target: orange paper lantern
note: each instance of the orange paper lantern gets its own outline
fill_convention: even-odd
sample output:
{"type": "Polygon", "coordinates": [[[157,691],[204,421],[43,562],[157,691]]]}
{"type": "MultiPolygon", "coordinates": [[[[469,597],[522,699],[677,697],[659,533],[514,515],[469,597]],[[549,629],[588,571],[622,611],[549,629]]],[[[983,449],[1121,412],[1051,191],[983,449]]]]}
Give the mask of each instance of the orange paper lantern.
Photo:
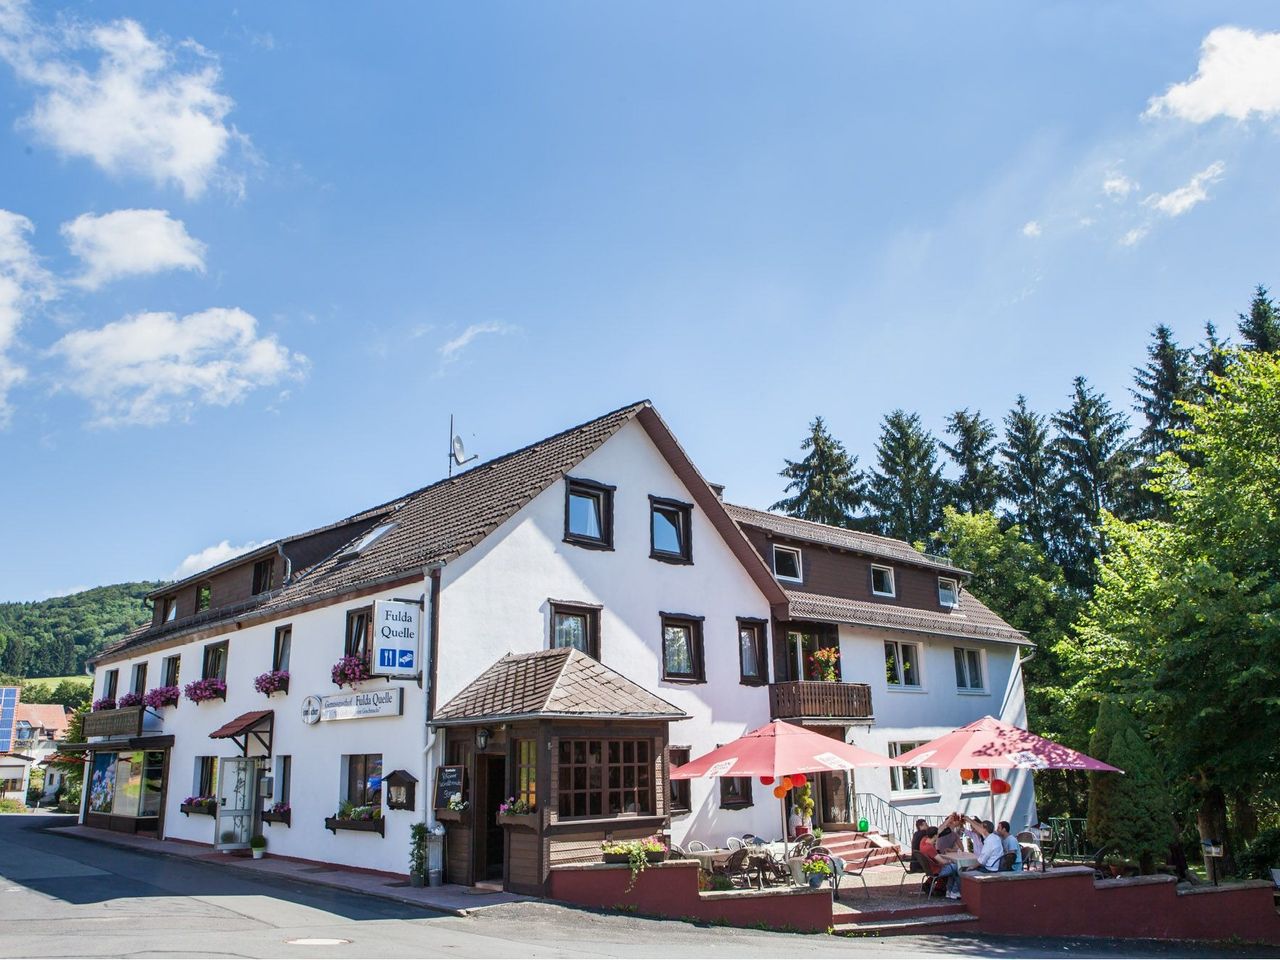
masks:
{"type": "Polygon", "coordinates": [[[806,774],[796,774],[791,777],[793,786],[798,788],[803,787],[808,783],[806,774]]]}
{"type": "Polygon", "coordinates": [[[975,771],[970,768],[965,768],[960,770],[960,775],[963,780],[971,780],[975,778],[975,771]]]}
{"type": "Polygon", "coordinates": [[[761,784],[767,786],[773,784],[775,779],[773,776],[761,776],[760,779],[761,784]]]}
{"type": "Polygon", "coordinates": [[[791,777],[788,776],[783,778],[781,782],[781,786],[784,790],[784,792],[792,789],[794,785],[791,777]]]}
{"type": "Polygon", "coordinates": [[[788,791],[786,787],[780,785],[775,787],[773,791],[775,798],[781,799],[785,797],[788,791]]]}
{"type": "Polygon", "coordinates": [[[991,782],[991,792],[994,794],[1002,794],[1009,793],[1011,789],[1011,784],[1001,779],[996,779],[991,782]]]}

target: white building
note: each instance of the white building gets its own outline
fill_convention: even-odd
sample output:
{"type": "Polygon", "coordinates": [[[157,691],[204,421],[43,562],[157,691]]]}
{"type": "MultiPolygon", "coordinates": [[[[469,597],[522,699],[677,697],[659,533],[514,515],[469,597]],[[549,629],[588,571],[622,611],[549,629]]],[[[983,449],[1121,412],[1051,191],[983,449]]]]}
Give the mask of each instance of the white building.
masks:
{"type": "MultiPolygon", "coordinates": [[[[669,830],[673,840],[778,833],[779,808],[770,790],[740,779],[667,783],[666,769],[776,717],[814,724],[875,750],[918,740],[989,713],[1022,720],[1016,650],[1027,642],[958,589],[963,575],[898,543],[891,558],[904,585],[923,570],[956,578],[956,609],[915,611],[910,597],[876,598],[868,604],[891,609],[879,621],[852,615],[835,585],[775,576],[770,515],[726,506],[697,471],[649,403],[637,403],[322,529],[279,541],[157,592],[155,621],[96,659],[95,697],[146,695],[157,704],[194,681],[210,699],[167,706],[101,709],[87,719],[91,768],[85,822],[231,846],[244,846],[262,818],[271,853],[404,873],[413,822],[445,823],[450,881],[502,880],[510,889],[539,892],[550,864],[597,855],[600,840],[669,830]],[[373,678],[339,689],[330,672],[344,653],[372,663],[376,616],[397,618],[376,625],[416,631],[421,679],[373,678]],[[838,639],[843,683],[825,684],[796,676],[793,655],[827,641],[838,639]],[[920,682],[887,685],[884,642],[921,643],[920,682]],[[978,654],[979,687],[958,692],[946,671],[958,637],[978,654]],[[273,670],[288,670],[287,689],[261,694],[253,681],[273,670]],[[509,797],[528,801],[535,814],[498,819],[498,804],[509,797]],[[204,812],[206,796],[217,796],[218,816],[204,812]]],[[[936,814],[969,798],[941,772],[930,785],[859,771],[854,785],[838,776],[818,778],[825,824],[856,823],[853,794],[882,797],[886,809],[936,814]]],[[[821,551],[857,557],[858,543],[825,548],[796,535],[787,541],[816,572],[821,551]]],[[[1007,809],[1030,813],[1030,790],[1022,790],[1007,809]]],[[[869,537],[861,549],[886,551],[893,542],[869,537]]]]}

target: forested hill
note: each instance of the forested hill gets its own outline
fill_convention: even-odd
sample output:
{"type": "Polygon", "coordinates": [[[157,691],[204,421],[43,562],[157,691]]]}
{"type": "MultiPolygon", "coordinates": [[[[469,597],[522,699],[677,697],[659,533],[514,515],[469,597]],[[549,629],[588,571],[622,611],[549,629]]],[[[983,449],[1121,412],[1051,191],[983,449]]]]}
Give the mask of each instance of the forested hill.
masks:
{"type": "Polygon", "coordinates": [[[68,596],[32,602],[0,603],[0,674],[22,677],[58,676],[82,673],[87,658],[117,640],[149,618],[150,611],[143,599],[146,594],[160,586],[161,582],[134,582],[98,587],[68,596]]]}

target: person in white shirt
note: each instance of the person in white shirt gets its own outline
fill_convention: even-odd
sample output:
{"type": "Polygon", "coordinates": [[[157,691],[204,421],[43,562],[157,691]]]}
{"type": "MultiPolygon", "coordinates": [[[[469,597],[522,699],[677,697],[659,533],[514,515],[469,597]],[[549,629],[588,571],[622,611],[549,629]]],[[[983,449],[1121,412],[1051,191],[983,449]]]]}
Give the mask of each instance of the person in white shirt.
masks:
{"type": "MultiPolygon", "coordinates": [[[[973,843],[978,865],[976,869],[986,872],[998,872],[1004,852],[1003,841],[995,831],[994,826],[990,821],[980,821],[975,818],[964,817],[963,821],[970,826],[964,831],[973,843]]],[[[939,873],[939,877],[946,877],[948,888],[947,899],[960,899],[960,868],[949,862],[939,873]]]]}

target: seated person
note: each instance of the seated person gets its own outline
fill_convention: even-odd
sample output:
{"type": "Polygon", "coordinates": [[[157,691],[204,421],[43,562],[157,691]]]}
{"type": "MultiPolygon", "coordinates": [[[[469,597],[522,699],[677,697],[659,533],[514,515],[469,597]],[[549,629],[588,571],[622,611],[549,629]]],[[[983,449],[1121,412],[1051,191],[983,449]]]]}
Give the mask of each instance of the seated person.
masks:
{"type": "Polygon", "coordinates": [[[927,820],[919,817],[915,822],[915,831],[912,837],[911,846],[911,863],[910,870],[914,872],[919,870],[917,854],[919,852],[921,841],[926,834],[928,826],[927,820]]]}
{"type": "MultiPolygon", "coordinates": [[[[983,872],[998,872],[1001,860],[1005,852],[1001,838],[996,834],[994,825],[989,821],[982,821],[969,817],[963,817],[963,821],[969,825],[965,832],[973,843],[978,862],[976,869],[983,872]]],[[[953,863],[947,863],[939,873],[939,877],[947,877],[948,899],[960,899],[960,869],[953,863]]]]}
{"type": "Polygon", "coordinates": [[[1014,859],[1010,869],[1016,872],[1023,870],[1022,851],[1021,846],[1016,837],[1011,834],[1010,825],[1007,821],[1002,821],[998,824],[996,833],[1000,837],[1004,854],[1014,854],[1014,859]]]}
{"type": "Polygon", "coordinates": [[[937,838],[939,831],[937,827],[929,827],[925,835],[921,840],[919,846],[919,852],[929,859],[937,857],[937,838]]]}
{"type": "Polygon", "coordinates": [[[945,820],[935,839],[936,853],[943,854],[951,852],[958,848],[960,841],[960,835],[959,828],[960,818],[958,814],[951,814],[945,820]]]}

